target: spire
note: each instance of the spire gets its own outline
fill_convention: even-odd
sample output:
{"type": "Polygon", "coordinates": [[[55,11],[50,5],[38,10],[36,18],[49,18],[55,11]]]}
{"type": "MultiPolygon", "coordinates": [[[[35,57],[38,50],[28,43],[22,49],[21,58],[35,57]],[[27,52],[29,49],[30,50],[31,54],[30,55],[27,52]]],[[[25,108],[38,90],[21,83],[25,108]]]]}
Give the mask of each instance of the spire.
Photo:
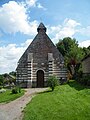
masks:
{"type": "Polygon", "coordinates": [[[40,23],[37,29],[37,32],[41,31],[45,31],[46,33],[46,28],[43,23],[40,23]]]}

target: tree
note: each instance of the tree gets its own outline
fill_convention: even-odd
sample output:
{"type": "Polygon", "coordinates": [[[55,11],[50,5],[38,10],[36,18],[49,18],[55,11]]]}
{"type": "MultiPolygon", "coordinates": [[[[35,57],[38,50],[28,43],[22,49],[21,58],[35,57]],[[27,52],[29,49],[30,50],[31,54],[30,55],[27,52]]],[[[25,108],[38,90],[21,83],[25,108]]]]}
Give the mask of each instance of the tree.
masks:
{"type": "Polygon", "coordinates": [[[73,39],[69,37],[64,38],[63,40],[59,40],[59,41],[56,45],[59,51],[61,52],[65,59],[65,64],[68,68],[68,69],[72,76],[73,75],[74,76],[75,75],[79,68],[79,64],[81,60],[84,56],[85,54],[83,50],[83,49],[78,46],[78,41],[77,43],[76,39],[73,39]],[[76,69],[77,67],[78,69],[76,69]]]}
{"type": "Polygon", "coordinates": [[[62,54],[64,56],[66,56],[68,53],[69,52],[71,51],[72,46],[74,46],[78,47],[78,41],[77,43],[76,39],[73,39],[69,37],[67,37],[62,40],[60,39],[58,43],[56,45],[58,49],[62,54]]]}
{"type": "Polygon", "coordinates": [[[85,54],[86,57],[90,52],[90,45],[89,47],[85,48],[87,47],[83,47],[83,51],[85,54]]]}
{"type": "Polygon", "coordinates": [[[57,76],[52,75],[54,76],[50,76],[48,79],[48,88],[49,86],[52,90],[52,92],[59,83],[57,78],[55,77],[57,76]]]}

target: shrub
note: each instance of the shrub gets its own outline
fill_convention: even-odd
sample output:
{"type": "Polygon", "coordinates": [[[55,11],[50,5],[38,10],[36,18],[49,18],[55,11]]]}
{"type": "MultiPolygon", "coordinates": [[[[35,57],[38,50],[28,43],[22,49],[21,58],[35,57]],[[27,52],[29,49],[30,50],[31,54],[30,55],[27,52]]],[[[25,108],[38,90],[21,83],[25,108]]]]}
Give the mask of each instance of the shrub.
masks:
{"type": "Polygon", "coordinates": [[[76,81],[80,82],[82,78],[83,74],[82,71],[78,71],[80,72],[76,73],[75,78],[76,81]]]}
{"type": "Polygon", "coordinates": [[[80,77],[78,77],[77,81],[82,84],[88,86],[90,86],[90,75],[84,75],[80,77]]]}
{"type": "Polygon", "coordinates": [[[62,78],[59,80],[61,85],[66,84],[70,81],[66,79],[68,78],[62,78]]]}
{"type": "Polygon", "coordinates": [[[87,82],[87,85],[90,86],[90,77],[87,82]]]}
{"type": "Polygon", "coordinates": [[[17,94],[18,92],[18,88],[16,87],[15,86],[12,90],[12,94],[17,94]]]}
{"type": "Polygon", "coordinates": [[[4,86],[0,86],[0,89],[4,88],[2,87],[4,86]]]}
{"type": "Polygon", "coordinates": [[[53,91],[55,87],[56,86],[60,83],[59,82],[57,78],[55,77],[57,76],[50,76],[48,79],[48,88],[49,86],[52,90],[53,91]]]}
{"type": "Polygon", "coordinates": [[[21,88],[19,86],[18,90],[20,94],[21,92],[21,88]]]}
{"type": "Polygon", "coordinates": [[[84,78],[84,80],[87,86],[90,86],[90,75],[86,75],[84,78]]]}
{"type": "Polygon", "coordinates": [[[88,77],[86,76],[84,76],[82,80],[84,85],[87,85],[88,77]]]}

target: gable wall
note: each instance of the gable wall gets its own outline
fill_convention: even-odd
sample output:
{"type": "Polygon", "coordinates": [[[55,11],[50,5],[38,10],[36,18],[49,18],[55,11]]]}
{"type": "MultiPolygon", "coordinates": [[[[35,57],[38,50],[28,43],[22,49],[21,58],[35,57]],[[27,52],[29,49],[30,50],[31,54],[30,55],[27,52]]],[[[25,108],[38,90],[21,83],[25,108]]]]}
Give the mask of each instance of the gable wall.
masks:
{"type": "MultiPolygon", "coordinates": [[[[53,54],[52,53],[48,53],[47,58],[44,63],[44,61],[42,62],[41,60],[41,63],[39,62],[34,62],[33,55],[34,57],[33,53],[29,53],[28,55],[28,59],[27,63],[22,63],[21,65],[21,62],[18,66],[17,73],[17,81],[20,82],[21,86],[24,87],[37,87],[37,71],[39,70],[43,70],[44,72],[44,86],[47,86],[47,81],[49,76],[54,75],[59,79],[63,78],[67,78],[67,73],[66,69],[63,68],[63,64],[58,63],[58,60],[57,63],[53,57],[53,54]]],[[[40,61],[40,59],[38,60],[40,61]]]]}
{"type": "Polygon", "coordinates": [[[37,71],[39,70],[43,70],[44,72],[44,86],[47,86],[47,81],[49,76],[52,75],[57,75],[55,76],[59,79],[64,77],[65,78],[67,77],[67,73],[65,69],[63,67],[64,58],[63,57],[57,49],[56,46],[55,46],[47,35],[46,33],[46,29],[43,24],[40,24],[39,28],[38,26],[38,33],[32,42],[21,57],[19,61],[19,63],[16,70],[17,72],[17,82],[20,82],[24,84],[20,84],[24,87],[36,87],[37,85],[37,71]]]}

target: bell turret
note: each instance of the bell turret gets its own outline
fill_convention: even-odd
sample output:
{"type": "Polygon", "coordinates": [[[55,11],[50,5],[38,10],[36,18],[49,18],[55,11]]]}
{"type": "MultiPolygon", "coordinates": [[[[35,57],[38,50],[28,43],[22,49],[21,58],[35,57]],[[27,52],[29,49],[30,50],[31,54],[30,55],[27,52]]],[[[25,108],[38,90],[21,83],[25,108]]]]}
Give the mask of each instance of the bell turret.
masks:
{"type": "Polygon", "coordinates": [[[40,23],[37,29],[37,32],[41,31],[45,31],[46,33],[46,28],[43,23],[40,23]]]}

